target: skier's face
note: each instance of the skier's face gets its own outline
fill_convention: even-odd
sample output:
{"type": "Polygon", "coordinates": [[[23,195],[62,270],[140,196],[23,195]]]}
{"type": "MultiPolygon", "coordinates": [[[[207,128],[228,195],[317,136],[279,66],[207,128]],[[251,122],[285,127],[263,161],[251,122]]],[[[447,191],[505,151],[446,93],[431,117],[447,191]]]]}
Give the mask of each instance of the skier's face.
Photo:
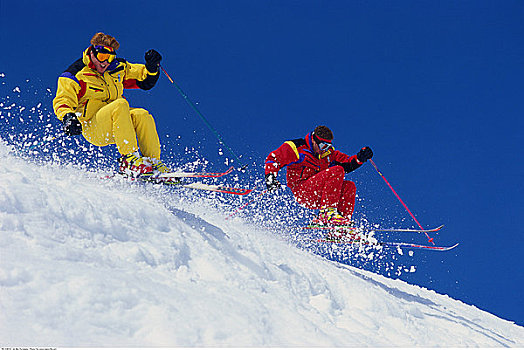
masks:
{"type": "Polygon", "coordinates": [[[312,146],[314,153],[318,155],[323,154],[327,152],[333,147],[332,144],[332,139],[321,138],[314,133],[316,132],[312,132],[312,136],[311,138],[312,142],[312,146]]]}
{"type": "Polygon", "coordinates": [[[102,74],[105,72],[108,67],[110,63],[107,60],[103,62],[100,62],[92,51],[90,54],[91,61],[94,65],[98,73],[102,74]]]}
{"type": "Polygon", "coordinates": [[[313,150],[316,155],[317,153],[317,155],[321,153],[321,151],[317,143],[313,140],[312,144],[313,146],[313,150]]]}
{"type": "Polygon", "coordinates": [[[314,138],[312,141],[313,150],[315,154],[319,155],[323,154],[332,148],[332,144],[328,142],[322,142],[318,143],[314,138]]]}

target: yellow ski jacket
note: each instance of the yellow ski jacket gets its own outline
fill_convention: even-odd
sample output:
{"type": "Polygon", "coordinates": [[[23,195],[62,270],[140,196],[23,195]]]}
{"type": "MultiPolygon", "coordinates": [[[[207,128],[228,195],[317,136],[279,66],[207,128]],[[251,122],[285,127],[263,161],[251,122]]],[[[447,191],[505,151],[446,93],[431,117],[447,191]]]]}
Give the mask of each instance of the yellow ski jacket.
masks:
{"type": "Polygon", "coordinates": [[[155,85],[159,77],[159,72],[151,73],[147,70],[144,64],[136,64],[130,63],[120,57],[113,61],[103,75],[97,72],[89,56],[90,48],[84,50],[83,57],[71,65],[58,79],[58,84],[56,96],[53,101],[53,109],[59,120],[62,120],[66,113],[80,113],[79,121],[84,122],[92,118],[100,108],[122,97],[124,89],[139,89],[149,90],[155,85]]]}

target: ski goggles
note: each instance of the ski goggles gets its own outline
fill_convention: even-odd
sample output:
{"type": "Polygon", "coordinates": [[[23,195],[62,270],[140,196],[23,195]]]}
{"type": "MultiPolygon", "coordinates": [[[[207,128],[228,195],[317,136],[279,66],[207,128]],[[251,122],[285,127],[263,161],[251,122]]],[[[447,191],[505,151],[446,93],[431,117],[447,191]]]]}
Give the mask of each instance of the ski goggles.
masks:
{"type": "Polygon", "coordinates": [[[100,45],[95,45],[93,46],[92,47],[92,51],[98,61],[101,62],[108,61],[108,63],[110,63],[116,58],[116,54],[115,50],[111,47],[100,45]]]}
{"type": "Polygon", "coordinates": [[[314,140],[317,144],[322,152],[326,152],[327,151],[331,148],[333,147],[332,142],[332,140],[329,140],[318,137],[317,135],[313,133],[312,135],[314,140]]]}

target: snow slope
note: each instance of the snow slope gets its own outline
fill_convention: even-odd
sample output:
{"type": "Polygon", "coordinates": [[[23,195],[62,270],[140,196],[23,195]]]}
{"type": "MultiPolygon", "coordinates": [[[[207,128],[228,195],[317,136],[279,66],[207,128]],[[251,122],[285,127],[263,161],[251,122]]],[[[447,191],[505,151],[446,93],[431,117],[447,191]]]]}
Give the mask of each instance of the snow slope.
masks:
{"type": "Polygon", "coordinates": [[[432,291],[334,262],[297,249],[273,233],[259,229],[242,220],[226,221],[224,211],[207,203],[203,198],[190,198],[191,190],[175,191],[152,185],[133,184],[120,180],[101,180],[99,174],[86,172],[73,167],[33,163],[13,155],[5,144],[0,143],[0,346],[40,345],[77,347],[118,346],[404,346],[480,346],[485,347],[524,346],[524,328],[432,291]]]}

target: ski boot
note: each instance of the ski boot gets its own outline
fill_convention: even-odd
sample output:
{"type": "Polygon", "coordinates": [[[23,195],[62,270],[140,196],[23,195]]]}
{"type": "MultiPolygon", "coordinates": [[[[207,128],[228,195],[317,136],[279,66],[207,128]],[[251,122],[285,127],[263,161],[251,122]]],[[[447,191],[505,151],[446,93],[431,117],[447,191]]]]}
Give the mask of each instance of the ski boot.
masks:
{"type": "Polygon", "coordinates": [[[312,221],[312,225],[326,226],[330,230],[326,233],[325,238],[327,241],[338,242],[342,242],[345,240],[352,240],[356,234],[356,230],[351,227],[353,223],[350,218],[342,216],[337,210],[336,208],[325,208],[321,209],[317,217],[312,221]]]}
{"type": "Polygon", "coordinates": [[[311,225],[316,225],[332,227],[341,226],[351,226],[352,222],[350,218],[342,216],[337,210],[336,208],[332,208],[328,207],[328,208],[321,209],[317,217],[312,220],[311,225]]]}
{"type": "Polygon", "coordinates": [[[150,181],[156,183],[160,183],[174,185],[183,183],[181,178],[175,177],[160,177],[160,175],[172,172],[172,170],[164,164],[160,159],[150,158],[150,162],[152,163],[153,170],[153,174],[149,180],[150,181]]]}
{"type": "Polygon", "coordinates": [[[153,167],[148,158],[140,156],[139,152],[134,152],[129,154],[121,156],[118,161],[119,161],[119,172],[124,175],[135,178],[144,177],[149,177],[153,175],[153,167]]]}
{"type": "Polygon", "coordinates": [[[167,173],[172,172],[172,170],[164,164],[161,160],[157,159],[151,158],[151,161],[154,173],[157,174],[167,173]]]}

